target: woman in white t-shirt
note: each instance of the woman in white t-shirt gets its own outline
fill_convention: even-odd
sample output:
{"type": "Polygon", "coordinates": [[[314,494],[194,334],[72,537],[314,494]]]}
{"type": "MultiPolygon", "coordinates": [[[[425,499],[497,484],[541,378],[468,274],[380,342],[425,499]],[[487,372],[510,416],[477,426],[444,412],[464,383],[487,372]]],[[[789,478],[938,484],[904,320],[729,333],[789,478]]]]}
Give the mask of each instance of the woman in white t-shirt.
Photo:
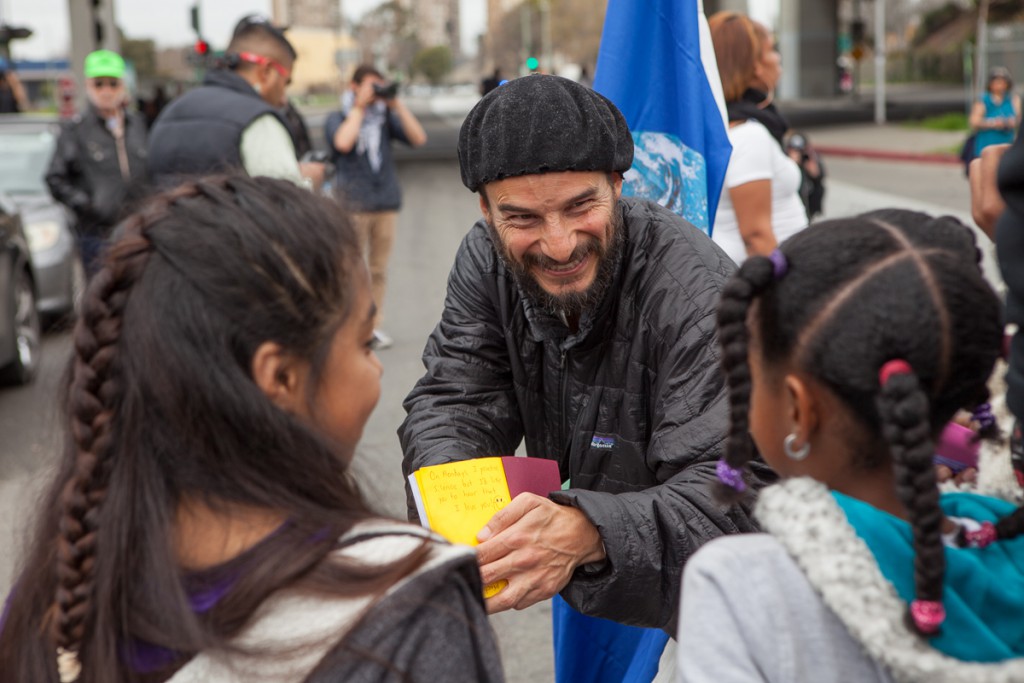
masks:
{"type": "Polygon", "coordinates": [[[742,14],[734,12],[719,12],[708,19],[730,119],[728,135],[733,148],[714,225],[713,240],[739,265],[750,255],[768,255],[781,242],[807,225],[806,213],[799,195],[801,177],[799,166],[783,152],[782,139],[788,126],[773,104],[771,94],[781,75],[780,57],[775,48],[774,39],[765,27],[742,14]]]}

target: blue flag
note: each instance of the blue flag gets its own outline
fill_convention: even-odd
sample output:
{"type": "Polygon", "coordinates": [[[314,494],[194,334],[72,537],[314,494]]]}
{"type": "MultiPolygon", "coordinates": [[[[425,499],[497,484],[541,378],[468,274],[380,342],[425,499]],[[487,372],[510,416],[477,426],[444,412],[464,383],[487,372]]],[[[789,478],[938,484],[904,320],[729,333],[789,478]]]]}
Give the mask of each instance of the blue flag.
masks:
{"type": "Polygon", "coordinates": [[[635,144],[633,168],[625,175],[624,194],[657,201],[710,235],[731,150],[727,135],[721,85],[701,0],[609,0],[595,75],[594,89],[612,100],[623,113],[632,132],[635,144]]]}

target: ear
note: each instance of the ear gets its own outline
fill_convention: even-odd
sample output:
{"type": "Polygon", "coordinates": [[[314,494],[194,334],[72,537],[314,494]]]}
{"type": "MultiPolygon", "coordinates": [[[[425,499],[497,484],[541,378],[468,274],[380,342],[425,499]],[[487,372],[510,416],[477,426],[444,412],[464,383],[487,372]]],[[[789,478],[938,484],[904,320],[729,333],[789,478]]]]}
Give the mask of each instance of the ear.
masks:
{"type": "Polygon", "coordinates": [[[787,374],[784,381],[789,419],[798,438],[798,447],[813,440],[819,428],[821,413],[821,402],[818,393],[810,383],[799,375],[795,374],[787,374]]]}
{"type": "Polygon", "coordinates": [[[487,221],[489,223],[493,224],[490,213],[490,209],[488,200],[483,192],[478,192],[479,203],[482,214],[487,221]]]}
{"type": "Polygon", "coordinates": [[[306,387],[308,372],[305,361],[297,358],[275,342],[267,342],[260,344],[253,356],[251,366],[252,377],[260,389],[273,403],[286,412],[304,417],[308,412],[306,397],[306,387]]]}
{"type": "Polygon", "coordinates": [[[623,183],[623,174],[618,172],[613,172],[613,181],[612,185],[614,193],[615,201],[617,202],[621,196],[623,183]]]}

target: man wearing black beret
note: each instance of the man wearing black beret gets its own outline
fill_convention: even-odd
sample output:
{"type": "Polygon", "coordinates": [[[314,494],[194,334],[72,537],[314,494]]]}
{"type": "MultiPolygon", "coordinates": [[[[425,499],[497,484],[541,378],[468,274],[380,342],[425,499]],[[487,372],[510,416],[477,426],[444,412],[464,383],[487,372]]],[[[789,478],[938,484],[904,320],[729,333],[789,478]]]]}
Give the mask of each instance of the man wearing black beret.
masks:
{"type": "Polygon", "coordinates": [[[524,493],[496,514],[479,535],[478,555],[484,583],[506,579],[509,585],[487,601],[490,612],[523,608],[559,593],[580,612],[629,624],[662,628],[674,636],[682,565],[705,542],[720,535],[755,530],[745,511],[718,507],[711,492],[727,426],[727,403],[715,339],[715,312],[720,293],[734,266],[709,238],[681,218],[656,204],[621,196],[623,174],[632,166],[633,140],[621,113],[603,96],[570,80],[533,74],[498,87],[477,103],[461,127],[458,151],[464,185],[478,193],[483,218],[472,227],[456,255],[443,314],[423,353],[426,373],[406,399],[407,417],[400,429],[406,475],[424,466],[455,460],[513,454],[524,438],[528,455],[556,460],[569,487],[546,498],[524,493]]]}

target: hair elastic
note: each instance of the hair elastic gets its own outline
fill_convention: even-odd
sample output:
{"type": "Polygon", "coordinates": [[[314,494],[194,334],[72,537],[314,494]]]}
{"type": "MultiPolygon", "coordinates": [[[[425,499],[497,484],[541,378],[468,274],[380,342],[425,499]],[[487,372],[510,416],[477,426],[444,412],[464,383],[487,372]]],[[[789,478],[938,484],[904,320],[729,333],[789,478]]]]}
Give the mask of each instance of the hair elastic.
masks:
{"type": "Polygon", "coordinates": [[[929,635],[936,633],[945,619],[946,615],[942,602],[936,601],[915,599],[910,606],[910,611],[912,619],[920,632],[929,635]]]}
{"type": "Polygon", "coordinates": [[[76,651],[58,647],[57,650],[57,661],[59,680],[63,683],[74,683],[80,675],[81,671],[81,664],[76,651]]]}
{"type": "Polygon", "coordinates": [[[883,364],[879,372],[879,380],[880,386],[885,386],[892,376],[898,374],[910,374],[914,371],[907,361],[899,359],[893,359],[883,364]]]}
{"type": "Polygon", "coordinates": [[[980,529],[972,531],[964,530],[963,537],[967,546],[975,548],[985,548],[998,540],[998,535],[995,526],[990,522],[982,522],[980,529]]]}
{"type": "Polygon", "coordinates": [[[744,480],[742,470],[730,466],[724,459],[720,459],[716,465],[716,471],[718,479],[724,484],[737,491],[742,493],[746,488],[746,483],[744,480]]]}
{"type": "Polygon", "coordinates": [[[773,273],[776,280],[784,276],[788,270],[788,260],[781,250],[775,249],[767,256],[773,265],[773,273]]]}
{"type": "Polygon", "coordinates": [[[988,403],[981,403],[972,411],[972,421],[978,422],[981,429],[984,430],[989,429],[996,424],[996,419],[991,410],[991,405],[988,403]]]}

